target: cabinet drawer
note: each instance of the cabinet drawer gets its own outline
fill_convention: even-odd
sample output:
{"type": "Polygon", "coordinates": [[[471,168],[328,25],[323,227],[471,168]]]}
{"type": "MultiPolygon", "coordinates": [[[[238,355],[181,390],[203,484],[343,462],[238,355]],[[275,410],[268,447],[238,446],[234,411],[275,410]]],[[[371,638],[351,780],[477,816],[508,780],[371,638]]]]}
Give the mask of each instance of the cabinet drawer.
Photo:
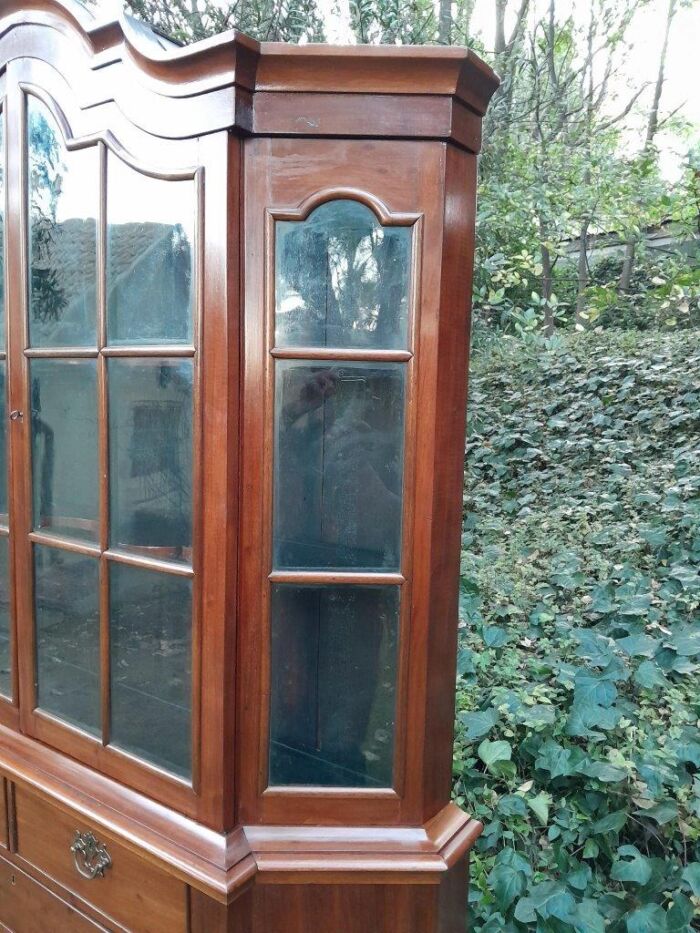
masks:
{"type": "Polygon", "coordinates": [[[0,858],[0,926],[15,933],[46,933],[52,931],[63,933],[99,933],[106,929],[79,913],[43,886],[11,864],[0,858]]]}
{"type": "Polygon", "coordinates": [[[18,785],[15,793],[18,855],[108,916],[134,933],[186,933],[187,917],[186,885],[143,859],[100,828],[92,825],[80,816],[60,809],[18,785]],[[98,842],[103,844],[111,864],[93,878],[84,877],[76,865],[76,860],[84,871],[99,864],[100,855],[73,853],[71,847],[76,839],[76,832],[80,832],[83,841],[89,845],[88,833],[92,833],[98,842]]]}

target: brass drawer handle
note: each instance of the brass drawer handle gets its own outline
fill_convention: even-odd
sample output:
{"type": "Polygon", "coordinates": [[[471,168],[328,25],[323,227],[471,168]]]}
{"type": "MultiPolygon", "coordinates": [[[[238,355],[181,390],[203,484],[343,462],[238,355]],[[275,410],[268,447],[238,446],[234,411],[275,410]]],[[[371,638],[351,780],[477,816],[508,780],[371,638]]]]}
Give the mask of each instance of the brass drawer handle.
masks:
{"type": "Polygon", "coordinates": [[[90,880],[104,876],[105,871],[113,864],[105,845],[99,842],[92,832],[82,833],[77,829],[74,841],[70,848],[76,869],[80,875],[90,880]]]}

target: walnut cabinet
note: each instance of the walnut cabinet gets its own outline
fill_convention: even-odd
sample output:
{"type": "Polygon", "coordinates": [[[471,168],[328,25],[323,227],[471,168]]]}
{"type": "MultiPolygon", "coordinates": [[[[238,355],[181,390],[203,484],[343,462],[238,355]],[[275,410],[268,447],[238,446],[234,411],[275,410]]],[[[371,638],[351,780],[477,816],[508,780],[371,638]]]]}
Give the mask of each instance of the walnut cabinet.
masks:
{"type": "Polygon", "coordinates": [[[468,852],[482,827],[450,802],[462,473],[477,156],[482,118],[498,79],[465,49],[263,45],[235,32],[182,48],[134,20],[100,22],[70,0],[3,0],[0,12],[0,926],[18,933],[103,930],[164,933],[451,933],[465,930],[468,852]]]}

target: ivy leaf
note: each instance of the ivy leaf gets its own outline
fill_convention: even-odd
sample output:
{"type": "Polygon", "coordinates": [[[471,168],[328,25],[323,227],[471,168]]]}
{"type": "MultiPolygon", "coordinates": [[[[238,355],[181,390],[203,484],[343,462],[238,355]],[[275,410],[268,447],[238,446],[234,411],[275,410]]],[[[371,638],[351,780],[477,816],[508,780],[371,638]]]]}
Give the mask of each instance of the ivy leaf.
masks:
{"type": "Polygon", "coordinates": [[[547,825],[549,817],[549,807],[552,800],[551,796],[544,791],[542,791],[533,798],[526,798],[526,802],[529,808],[533,811],[539,822],[543,827],[547,825]]]}
{"type": "Polygon", "coordinates": [[[665,640],[665,644],[672,648],[681,656],[691,657],[700,654],[700,625],[684,627],[675,630],[671,637],[665,640]]]}
{"type": "Polygon", "coordinates": [[[577,904],[575,911],[571,918],[576,933],[605,933],[605,921],[603,916],[598,909],[595,902],[591,899],[584,899],[581,903],[577,904]]]}
{"type": "Polygon", "coordinates": [[[621,857],[612,864],[611,877],[615,880],[623,882],[631,882],[641,886],[647,884],[652,875],[652,867],[650,859],[642,855],[634,845],[624,845],[617,848],[617,853],[621,857]]]}
{"type": "Polygon", "coordinates": [[[584,706],[594,706],[611,707],[617,696],[617,690],[614,684],[608,680],[594,674],[583,672],[578,672],[575,677],[574,696],[574,703],[584,706]]]}
{"type": "Polygon", "coordinates": [[[508,742],[503,740],[491,741],[485,739],[480,744],[477,751],[479,757],[490,771],[495,766],[502,762],[510,762],[512,755],[512,747],[508,742]]]}
{"type": "Polygon", "coordinates": [[[675,803],[668,801],[662,801],[657,804],[647,809],[637,811],[637,813],[654,820],[660,825],[667,823],[674,819],[678,816],[678,808],[675,803]]]}
{"type": "Polygon", "coordinates": [[[553,740],[548,740],[540,748],[535,764],[536,769],[548,772],[552,780],[558,777],[565,777],[574,774],[574,769],[571,763],[572,755],[572,749],[563,747],[553,740]]]}
{"type": "Polygon", "coordinates": [[[520,896],[525,889],[528,877],[531,873],[531,869],[526,860],[511,848],[505,847],[497,856],[495,865],[489,876],[489,882],[499,908],[504,914],[516,898],[520,896]]]}
{"type": "Polygon", "coordinates": [[[466,738],[471,739],[475,739],[480,738],[485,735],[495,726],[499,719],[498,712],[494,709],[487,709],[487,710],[469,713],[461,713],[459,718],[461,722],[466,728],[466,738]]]}
{"type": "Polygon", "coordinates": [[[619,832],[627,822],[628,814],[626,810],[619,810],[610,813],[596,821],[591,825],[591,830],[594,835],[604,834],[608,832],[619,832]]]}
{"type": "Polygon", "coordinates": [[[553,881],[547,881],[534,886],[530,891],[529,896],[536,914],[544,919],[553,918],[568,922],[572,913],[575,909],[576,903],[572,895],[563,884],[553,881]]]}
{"type": "Polygon", "coordinates": [[[667,929],[667,933],[692,933],[692,923],[695,913],[694,907],[690,900],[682,894],[676,892],[673,897],[673,904],[669,910],[666,917],[667,929]]]}
{"type": "Polygon", "coordinates": [[[617,645],[624,651],[631,656],[643,656],[649,658],[653,657],[660,645],[660,641],[645,634],[635,634],[617,640],[617,645]]]}
{"type": "Polygon", "coordinates": [[[500,648],[507,644],[510,639],[508,631],[500,626],[486,625],[482,629],[482,638],[487,647],[494,648],[500,648]]]}
{"type": "Polygon", "coordinates": [[[645,660],[639,666],[635,672],[634,677],[635,683],[645,689],[666,688],[669,686],[669,682],[657,665],[653,661],[645,660]]]}
{"type": "Polygon", "coordinates": [[[684,869],[681,876],[684,882],[686,882],[695,897],[700,897],[700,862],[690,862],[684,869]]]}
{"type": "Polygon", "coordinates": [[[499,814],[506,817],[517,816],[527,816],[527,807],[525,801],[521,796],[515,795],[506,795],[498,800],[497,809],[499,814]]]}
{"type": "Polygon", "coordinates": [[[656,904],[647,904],[642,907],[628,914],[625,919],[627,933],[667,933],[666,915],[662,908],[656,904]]]}
{"type": "Polygon", "coordinates": [[[615,783],[623,780],[627,777],[627,773],[625,769],[615,766],[608,762],[604,761],[585,759],[583,763],[578,766],[577,772],[606,783],[615,783]]]}
{"type": "Polygon", "coordinates": [[[604,734],[597,729],[612,730],[617,724],[622,715],[613,707],[608,708],[589,702],[573,703],[570,711],[566,727],[566,734],[573,737],[604,738],[604,734]]]}

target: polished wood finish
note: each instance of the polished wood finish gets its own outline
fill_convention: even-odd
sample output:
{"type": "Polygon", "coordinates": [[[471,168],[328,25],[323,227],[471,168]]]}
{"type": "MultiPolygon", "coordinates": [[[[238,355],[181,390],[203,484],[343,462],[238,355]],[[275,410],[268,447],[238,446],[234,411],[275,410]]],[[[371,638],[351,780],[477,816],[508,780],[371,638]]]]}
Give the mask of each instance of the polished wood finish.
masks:
{"type": "Polygon", "coordinates": [[[8,424],[10,511],[0,528],[9,538],[13,698],[0,700],[0,925],[19,933],[102,929],[138,933],[366,933],[457,933],[464,929],[468,854],[482,827],[450,802],[462,468],[476,180],[481,121],[498,79],[471,51],[449,48],[291,46],[257,42],[235,31],[182,49],[127,19],[100,23],[75,0],[5,0],[0,9],[0,103],[5,121],[5,292],[9,410],[26,412],[8,424]],[[389,571],[272,569],[274,367],[283,360],[392,364],[406,377],[401,562],[389,571]],[[397,587],[400,592],[393,777],[388,787],[267,786],[271,680],[271,588],[277,584],[397,587]],[[325,202],[338,199],[360,202],[385,226],[411,230],[408,340],[397,349],[274,346],[275,223],[302,221],[325,202]],[[165,358],[193,363],[193,547],[116,547],[110,537],[108,386],[111,360],[165,358]],[[191,778],[178,777],[112,745],[109,569],[120,564],[192,579],[191,778]],[[53,113],[69,151],[97,147],[100,176],[95,346],[49,348],[28,346],[26,95],[37,97],[53,113]],[[189,344],[109,345],[107,329],[107,194],[110,153],[144,175],[163,180],[191,179],[196,191],[194,332],[189,344]],[[41,544],[99,560],[100,735],[94,736],[37,707],[32,549],[41,544]],[[32,523],[30,363],[40,359],[94,359],[97,375],[99,506],[95,519],[48,521],[36,530],[32,523]],[[76,829],[105,841],[114,862],[102,879],[86,880],[76,872],[69,847],[76,829]],[[68,536],[65,527],[91,532],[91,542],[68,536]]]}
{"type": "Polygon", "coordinates": [[[49,930],[64,933],[97,933],[106,929],[103,925],[78,912],[74,907],[59,897],[44,885],[3,858],[0,858],[0,929],[15,933],[45,933],[49,930]]]}
{"type": "Polygon", "coordinates": [[[84,901],[127,928],[153,933],[164,929],[177,933],[185,933],[187,924],[187,885],[135,855],[114,838],[72,811],[64,811],[21,787],[15,794],[17,829],[17,854],[21,860],[36,868],[84,901]],[[101,878],[86,879],[75,868],[71,847],[77,831],[93,833],[106,847],[113,862],[101,878]]]}

